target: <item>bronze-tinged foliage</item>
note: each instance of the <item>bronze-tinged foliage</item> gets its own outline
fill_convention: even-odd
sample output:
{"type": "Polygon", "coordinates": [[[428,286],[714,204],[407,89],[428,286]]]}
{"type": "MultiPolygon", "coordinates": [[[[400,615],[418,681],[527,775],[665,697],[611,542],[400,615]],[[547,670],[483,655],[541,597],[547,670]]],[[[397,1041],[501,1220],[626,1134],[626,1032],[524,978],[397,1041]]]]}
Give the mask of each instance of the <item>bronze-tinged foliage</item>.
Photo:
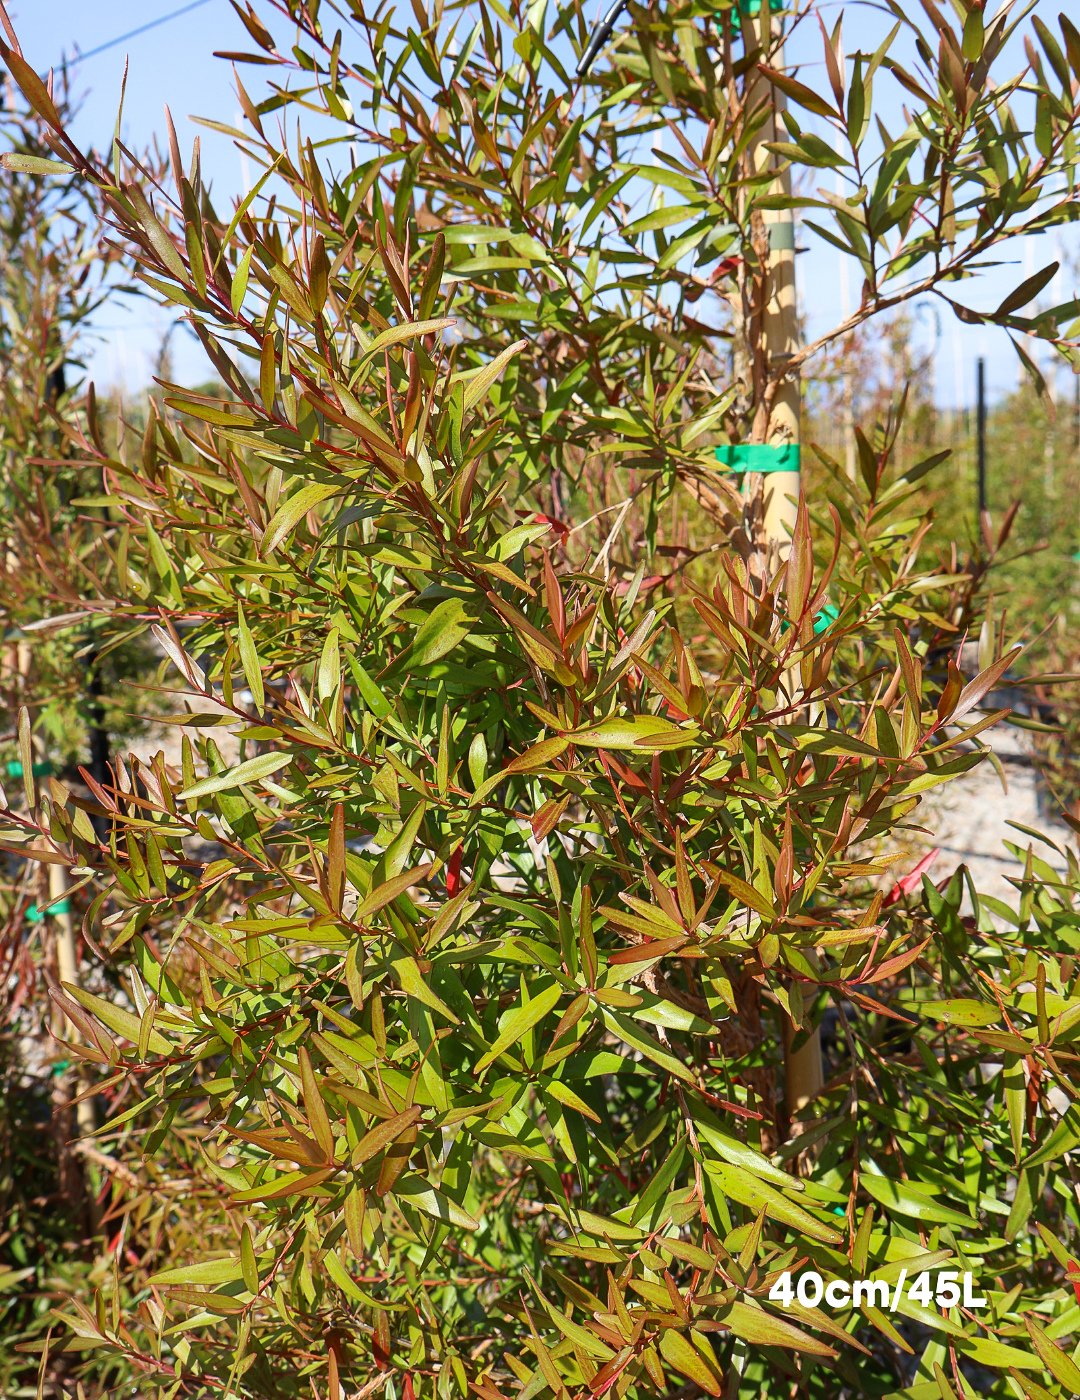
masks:
{"type": "MultiPolygon", "coordinates": [[[[138,652],[127,647],[107,658],[101,653],[101,578],[86,573],[96,537],[109,527],[101,512],[84,513],[77,502],[100,487],[100,471],[72,450],[59,425],[73,422],[87,325],[106,300],[118,255],[98,247],[99,226],[79,178],[57,179],[39,116],[9,89],[0,124],[12,167],[0,171],[0,710],[4,715],[4,781],[19,790],[26,739],[26,771],[62,773],[89,757],[105,774],[106,726],[117,715],[110,694],[115,677],[138,663],[138,652]],[[34,725],[17,723],[23,705],[34,725]]],[[[50,1303],[62,1292],[88,1289],[93,1264],[79,1244],[89,1220],[87,1206],[103,1183],[95,1166],[84,1181],[84,1161],[68,1144],[76,1134],[78,1074],[51,1040],[47,981],[75,967],[73,937],[69,937],[65,867],[0,856],[0,1335],[0,1392],[16,1396],[37,1370],[36,1358],[18,1355],[16,1343],[47,1334],[50,1303]]],[[[73,113],[65,82],[56,83],[55,105],[66,121],[73,113]]]]}
{"type": "MultiPolygon", "coordinates": [[[[98,606],[110,639],[150,634],[185,690],[180,763],[117,759],[89,798],[29,775],[0,812],[5,849],[78,868],[94,890],[83,926],[112,982],[56,989],[71,1053],[129,1097],[98,1135],[115,1175],[110,1216],[156,1226],[142,1253],[61,1310],[52,1349],[104,1357],[146,1394],[244,1397],[1069,1394],[1078,865],[1060,878],[1032,852],[1016,911],[979,897],[965,871],[886,894],[890,834],[910,826],[922,795],[980,761],[985,700],[1015,656],[1003,628],[989,636],[980,673],[961,676],[954,653],[1008,526],[966,570],[921,564],[920,479],[934,461],[890,469],[896,421],[859,443],[860,480],[801,504],[782,564],[737,532],[691,570],[673,567],[656,511],[678,480],[735,510],[711,464],[713,434],[755,435],[791,365],[772,365],[752,326],[765,294],[760,219],[776,170],[746,178],[744,156],[770,84],[813,110],[832,109],[785,73],[773,37],[689,10],[633,11],[634,26],[585,88],[586,116],[545,85],[585,22],[566,7],[483,11],[471,37],[415,4],[416,31],[390,11],[355,15],[361,58],[323,29],[331,4],[266,6],[289,18],[290,50],[251,9],[239,12],[269,65],[273,95],[258,105],[240,88],[270,180],[223,216],[173,138],[170,185],[149,179],[118,144],[113,165],[84,157],[52,110],[52,98],[13,47],[2,50],[144,285],[190,317],[223,390],[216,395],[169,384],[139,443],[107,451],[94,421],[63,428],[71,458],[100,472],[118,535],[94,540],[98,606]],[[793,1270],[897,1285],[893,1315],[875,1307],[785,1307],[775,1290],[793,1270]],[[796,1111],[777,1072],[789,1053],[832,1014],[838,1029],[822,1095],[796,1111]],[[722,359],[685,302],[709,289],[733,304],[744,384],[721,388],[722,359]],[[626,468],[617,517],[577,525],[558,480],[586,496],[605,457],[626,468]],[[278,108],[314,111],[362,149],[344,173],[321,119],[287,148],[271,138],[278,108]],[[613,184],[659,180],[687,201],[635,228],[613,184]],[[932,1304],[938,1274],[974,1271],[985,1311],[932,1304]],[[686,158],[640,161],[641,137],[670,119],[686,158]],[[635,500],[642,518],[632,554],[619,537],[635,500]]],[[[865,248],[871,314],[921,250],[930,287],[1007,234],[1071,215],[1037,211],[1051,180],[1072,167],[1071,85],[1060,100],[1038,72],[1037,162],[1009,122],[1009,84],[990,80],[1004,32],[968,9],[962,40],[929,5],[939,57],[922,41],[938,90],[901,143],[888,142],[873,193],[832,209],[841,235],[865,248]]],[[[857,148],[869,113],[868,59],[844,97],[857,148]]],[[[814,165],[816,148],[792,120],[778,156],[814,165]]]]}

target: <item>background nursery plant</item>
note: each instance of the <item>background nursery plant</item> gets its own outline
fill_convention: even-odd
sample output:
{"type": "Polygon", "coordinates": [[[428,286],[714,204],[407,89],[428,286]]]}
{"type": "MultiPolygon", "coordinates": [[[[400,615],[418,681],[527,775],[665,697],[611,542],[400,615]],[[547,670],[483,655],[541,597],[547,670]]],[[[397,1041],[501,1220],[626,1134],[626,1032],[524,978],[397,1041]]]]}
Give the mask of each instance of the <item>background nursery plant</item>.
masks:
{"type": "MultiPolygon", "coordinates": [[[[71,502],[101,481],[97,466],[79,459],[57,428],[57,420],[73,413],[86,324],[103,304],[114,258],[98,249],[94,216],[77,177],[58,181],[49,167],[40,117],[9,87],[0,125],[22,168],[0,170],[0,613],[0,698],[6,721],[4,781],[19,783],[21,757],[15,739],[19,708],[26,705],[34,723],[30,757],[37,774],[76,772],[78,761],[107,778],[108,729],[131,731],[109,700],[111,682],[140,659],[128,652],[105,659],[96,645],[100,579],[87,588],[81,560],[105,522],[85,515],[71,502]]],[[[86,1103],[76,1107],[77,1075],[56,1053],[49,1022],[59,1028],[45,983],[77,975],[66,866],[6,860],[0,879],[0,1323],[6,1343],[0,1361],[0,1392],[14,1395],[33,1363],[12,1350],[36,1325],[47,1331],[50,1288],[86,1289],[89,1261],[76,1244],[86,1234],[88,1202],[102,1183],[84,1179],[82,1159],[70,1145],[87,1121],[86,1103]]],[[[56,82],[55,106],[66,121],[73,112],[65,82],[56,82]]]]}
{"type": "MultiPolygon", "coordinates": [[[[110,995],[66,985],[67,1052],[96,1067],[102,1097],[123,1095],[96,1140],[125,1170],[114,1173],[108,1227],[112,1275],[59,1310],[49,1357],[133,1378],[146,1393],[477,1396],[1072,1393],[1080,1315],[1069,1280],[1079,1226],[1069,1150],[1080,1141],[1072,1085],[1077,867],[1061,880],[1032,853],[1016,910],[980,898],[961,870],[940,889],[907,876],[885,896],[886,837],[905,827],[922,793],[976,764],[993,683],[1017,660],[979,593],[987,558],[923,560],[926,521],[912,501],[933,460],[890,468],[899,415],[859,442],[860,479],[800,509],[789,555],[762,551],[750,482],[750,510],[712,469],[716,442],[767,439],[788,366],[773,363],[753,318],[766,314],[768,255],[762,209],[776,213],[775,171],[745,179],[740,163],[766,109],[754,28],[682,13],[637,23],[587,87],[589,120],[544,100],[540,68],[583,39],[579,15],[486,16],[453,57],[441,16],[356,16],[375,68],[347,68],[344,40],[324,41],[317,4],[288,13],[299,43],[285,60],[251,11],[246,22],[273,62],[294,63],[311,88],[280,89],[246,115],[262,137],[273,111],[290,102],[318,108],[357,137],[347,84],[423,124],[417,84],[444,82],[446,119],[344,171],[321,130],[294,149],[259,147],[273,176],[227,218],[173,142],[168,182],[158,183],[117,144],[111,166],[83,156],[9,28],[3,58],[49,131],[59,178],[75,171],[145,286],[186,310],[222,383],[219,395],[168,385],[139,442],[106,449],[94,414],[61,426],[72,459],[103,481],[79,508],[111,513],[92,542],[97,613],[111,642],[153,637],[186,698],[180,763],[113,759],[108,781],[33,778],[30,714],[18,718],[22,784],[11,784],[2,824],[13,857],[72,866],[92,897],[82,925],[110,995]],[[591,181],[655,178],[657,165],[611,147],[620,115],[639,138],[668,114],[733,103],[700,135],[716,198],[738,188],[729,244],[706,242],[721,210],[695,203],[702,233],[675,254],[654,220],[655,255],[624,254],[605,235],[585,257],[581,227],[618,193],[591,181]],[[783,1275],[806,1269],[900,1288],[895,1311],[785,1303],[783,1275]],[[700,285],[679,269],[704,242],[735,338],[735,383],[684,303],[700,285]],[[661,530],[660,506],[684,487],[730,534],[702,557],[661,530]],[[827,1083],[811,1105],[786,1092],[789,1057],[834,1013],[827,1083]],[[972,1271],[987,1307],[938,1309],[940,1275],[972,1271]],[[957,670],[960,637],[981,625],[980,674],[957,670]]],[[[1032,212],[1071,158],[1072,83],[1060,100],[1033,64],[1047,115],[1034,167],[989,65],[1003,32],[968,18],[962,42],[941,19],[939,60],[922,52],[950,94],[898,155],[930,164],[892,225],[865,194],[864,228],[888,233],[920,200],[962,211],[954,189],[976,132],[1003,189],[954,246],[945,235],[894,256],[930,258],[935,286],[963,270],[963,249],[1072,210],[1032,212]]],[[[862,317],[888,298],[872,260],[862,317]]],[[[763,74],[796,101],[808,92],[783,75],[763,74]]],[[[1055,339],[1064,315],[1024,324],[1055,339]]]]}

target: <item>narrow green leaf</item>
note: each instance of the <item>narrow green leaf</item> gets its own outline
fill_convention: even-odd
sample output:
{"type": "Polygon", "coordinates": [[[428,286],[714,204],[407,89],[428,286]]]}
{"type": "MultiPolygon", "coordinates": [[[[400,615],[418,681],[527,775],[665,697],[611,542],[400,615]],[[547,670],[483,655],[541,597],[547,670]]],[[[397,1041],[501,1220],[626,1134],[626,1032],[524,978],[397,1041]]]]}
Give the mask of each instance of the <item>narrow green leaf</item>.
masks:
{"type": "Polygon", "coordinates": [[[245,1222],[242,1228],[241,1241],[241,1266],[245,1285],[250,1293],[256,1296],[259,1292],[259,1274],[249,1225],[245,1222]]]}
{"type": "Polygon", "coordinates": [[[1008,316],[1022,308],[1035,298],[1042,289],[1051,281],[1058,270],[1060,264],[1055,261],[1023,281],[1020,285],[1003,300],[993,314],[997,318],[1008,316]]]}
{"type": "Polygon", "coordinates": [[[238,206],[221,242],[219,252],[214,264],[215,272],[224,251],[232,246],[232,239],[236,229],[250,206],[265,184],[274,173],[284,157],[279,154],[238,206]]]}
{"type": "Polygon", "coordinates": [[[680,1332],[670,1328],[662,1332],[659,1343],[659,1349],[665,1360],[679,1372],[715,1398],[722,1395],[722,1379],[715,1368],[708,1365],[703,1357],[686,1336],[680,1332]]]}
{"type": "Polygon", "coordinates": [[[239,652],[243,671],[257,711],[261,716],[265,706],[265,697],[262,670],[253,636],[246,619],[242,603],[238,603],[238,620],[239,652]]]}
{"type": "Polygon", "coordinates": [[[663,1069],[687,1083],[695,1084],[694,1077],[685,1065],[628,1017],[606,1006],[599,1006],[600,1016],[609,1030],[633,1049],[639,1051],[663,1069]]]}
{"type": "Polygon", "coordinates": [[[887,1209],[901,1215],[932,1223],[969,1227],[973,1224],[972,1218],[936,1201],[907,1183],[897,1181],[865,1171],[860,1178],[861,1185],[875,1201],[887,1209]]]}
{"type": "Polygon", "coordinates": [[[439,332],[456,324],[456,317],[443,317],[413,322],[407,322],[388,328],[377,335],[363,353],[363,359],[367,360],[388,347],[399,344],[407,340],[439,332]]]}
{"type": "Polygon", "coordinates": [[[479,1075],[507,1049],[521,1039],[524,1034],[538,1024],[556,1005],[564,993],[560,984],[555,983],[531,998],[528,1003],[515,1008],[506,1018],[495,1042],[474,1066],[474,1074],[479,1075]]]}
{"type": "Polygon", "coordinates": [[[409,645],[386,672],[388,678],[431,664],[449,653],[469,634],[473,624],[465,612],[465,606],[461,599],[455,597],[439,602],[418,629],[409,645]]]}
{"type": "Polygon", "coordinates": [[[178,796],[184,801],[239,787],[244,784],[255,783],[279,771],[292,761],[292,755],[280,752],[271,752],[254,757],[223,773],[206,778],[183,790],[178,796]]]}
{"type": "Polygon", "coordinates": [[[0,153],[0,167],[21,173],[51,175],[65,175],[74,173],[74,167],[64,162],[13,152],[0,153]]]}
{"type": "Polygon", "coordinates": [[[305,514],[323,501],[337,494],[341,488],[337,485],[312,482],[302,488],[279,507],[268,526],[261,545],[261,552],[265,556],[273,552],[305,514]]]}
{"type": "Polygon", "coordinates": [[[570,740],[562,735],[541,741],[510,761],[504,771],[508,773],[530,772],[549,765],[553,760],[564,752],[569,745],[570,740]]]}
{"type": "Polygon", "coordinates": [[[1080,1395],[1080,1368],[1070,1355],[1054,1344],[1046,1333],[1032,1317],[1024,1316],[1025,1325],[1043,1365],[1050,1371],[1053,1377],[1074,1395],[1080,1395]]]}
{"type": "Polygon", "coordinates": [[[646,750],[689,745],[696,740],[697,730],[682,729],[670,721],[649,715],[639,715],[630,718],[615,717],[571,731],[566,736],[577,746],[621,750],[646,750]]]}
{"type": "Polygon", "coordinates": [[[45,84],[37,73],[20,54],[13,51],[0,40],[0,55],[32,108],[57,132],[62,132],[63,126],[59,114],[45,84]]]}
{"type": "MultiPolygon", "coordinates": [[[[137,1046],[140,1038],[141,1021],[140,1017],[80,988],[64,983],[64,990],[77,1002],[101,1021],[103,1025],[137,1046]]],[[[167,1056],[173,1054],[176,1048],[156,1030],[151,1030],[147,1038],[148,1049],[158,1055],[167,1056]]]]}
{"type": "Polygon", "coordinates": [[[838,123],[842,122],[840,114],[813,90],[795,79],[764,64],[759,64],[758,68],[768,82],[778,88],[790,99],[806,109],[826,118],[838,123]]]}
{"type": "Polygon", "coordinates": [[[218,1285],[241,1280],[243,1276],[243,1264],[236,1256],[172,1268],[156,1273],[149,1278],[148,1282],[156,1286],[185,1285],[218,1285]]]}
{"type": "Polygon", "coordinates": [[[431,862],[425,864],[395,875],[371,890],[357,908],[354,918],[358,922],[368,918],[410,888],[422,882],[431,871],[431,862]]]}
{"type": "Polygon", "coordinates": [[[254,244],[249,246],[241,259],[233,278],[230,297],[232,309],[235,316],[239,317],[246,294],[254,244]]]}
{"type": "Polygon", "coordinates": [[[736,1336],[755,1345],[775,1346],[821,1356],[836,1358],[837,1351],[803,1331],[757,1307],[740,1301],[736,1301],[718,1314],[718,1320],[725,1322],[736,1336]]]}
{"type": "Polygon", "coordinates": [[[499,353],[494,359],[465,383],[464,406],[466,411],[474,408],[487,393],[513,357],[526,347],[527,341],[519,340],[499,353]]]}
{"type": "Polygon", "coordinates": [[[427,985],[415,959],[407,955],[393,961],[392,966],[403,990],[446,1017],[454,1025],[460,1024],[459,1018],[433,990],[427,985]]]}
{"type": "Polygon", "coordinates": [[[355,1169],[374,1157],[400,1136],[404,1131],[418,1122],[421,1111],[419,1107],[414,1106],[401,1113],[383,1121],[366,1133],[353,1150],[350,1161],[355,1169]]]}
{"type": "Polygon", "coordinates": [[[317,692],[320,700],[327,701],[335,694],[340,680],[340,660],[338,644],[338,628],[331,628],[324,641],[317,670],[317,692]]]}
{"type": "Polygon", "coordinates": [[[469,1231],[479,1230],[479,1222],[465,1209],[451,1200],[441,1191],[435,1189],[416,1174],[407,1173],[400,1176],[393,1188],[392,1194],[406,1203],[439,1220],[469,1231]]]}
{"type": "Polygon", "coordinates": [[[154,213],[141,189],[135,185],[126,185],[124,192],[134,208],[138,221],[146,234],[155,253],[171,275],[187,287],[191,285],[185,266],[170,237],[154,213]]]}
{"type": "Polygon", "coordinates": [[[298,1054],[306,1115],[313,1135],[328,1162],[333,1160],[335,1153],[335,1143],[325,1104],[321,1095],[308,1052],[305,1047],[301,1046],[298,1054]]]}
{"type": "Polygon", "coordinates": [[[31,723],[28,709],[24,704],[18,710],[18,737],[23,787],[28,809],[32,812],[37,805],[36,790],[33,773],[33,753],[31,723]]]}

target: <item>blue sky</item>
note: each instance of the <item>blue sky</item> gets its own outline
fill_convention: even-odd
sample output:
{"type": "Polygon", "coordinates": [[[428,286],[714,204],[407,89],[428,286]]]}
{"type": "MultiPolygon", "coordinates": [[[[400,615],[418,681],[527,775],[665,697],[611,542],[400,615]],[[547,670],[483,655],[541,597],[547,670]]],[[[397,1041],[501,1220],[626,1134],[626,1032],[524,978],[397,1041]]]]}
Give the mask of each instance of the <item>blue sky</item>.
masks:
{"type": "MultiPolygon", "coordinates": [[[[223,208],[244,185],[240,157],[228,138],[194,125],[191,115],[206,116],[233,123],[238,108],[229,64],[213,57],[213,48],[250,49],[250,38],[226,0],[208,0],[202,6],[77,65],[73,92],[86,94],[75,129],[76,138],[84,148],[92,144],[104,151],[112,139],[126,58],[130,58],[121,136],[134,151],[165,132],[164,107],[170,107],[185,163],[196,135],[201,137],[203,165],[223,208]]],[[[41,72],[78,46],[82,53],[181,7],[183,0],[18,0],[7,6],[26,58],[41,72]]],[[[99,386],[123,385],[132,390],[147,382],[160,340],[174,318],[141,297],[125,303],[115,299],[99,316],[101,339],[93,354],[89,372],[99,386]]],[[[178,372],[187,377],[210,378],[201,350],[182,334],[174,337],[178,372]]]]}
{"type": "MultiPolygon", "coordinates": [[[[195,134],[201,134],[204,172],[212,179],[219,209],[246,187],[240,156],[226,137],[194,126],[190,115],[206,116],[240,125],[230,65],[213,57],[213,48],[251,49],[251,41],[227,0],[207,0],[203,5],[83,62],[77,67],[75,89],[86,94],[75,133],[82,144],[105,148],[112,134],[126,56],[130,62],[122,128],[125,141],[136,150],[164,131],[164,105],[170,105],[185,160],[195,134]]],[[[180,7],[182,0],[22,0],[9,8],[27,58],[42,72],[78,46],[83,53],[180,7]]],[[[1018,360],[1002,332],[958,325],[941,302],[936,315],[927,307],[919,319],[929,343],[937,343],[936,393],[944,406],[971,400],[975,357],[985,354],[992,397],[1016,385],[1018,360]]],[[[93,351],[90,373],[100,386],[121,385],[133,390],[145,383],[170,316],[145,300],[108,306],[100,319],[101,340],[93,351]]],[[[798,259],[800,291],[811,336],[841,318],[841,255],[804,237],[811,249],[798,259]]],[[[963,284],[963,299],[975,307],[993,306],[1026,275],[1056,257],[1055,234],[1016,246],[1013,266],[1003,268],[983,285],[963,284]]],[[[882,11],[848,4],[845,14],[845,49],[874,49],[890,26],[882,11]]],[[[202,378],[206,372],[200,349],[182,333],[173,339],[179,377],[202,378]]],[[[825,75],[816,62],[800,71],[803,80],[815,86],[825,75]]],[[[862,279],[854,265],[848,275],[851,298],[857,300],[862,279]]],[[[1055,29],[1056,5],[1043,1],[1037,9],[1055,29]]],[[[248,69],[244,76],[250,91],[258,91],[257,70],[248,69]]],[[[1071,375],[1061,374],[1062,391],[1071,393],[1071,375]]],[[[804,57],[821,56],[816,38],[804,57]]],[[[1070,280],[1062,282],[1062,299],[1074,290],[1070,280]]],[[[1076,236],[1069,233],[1066,248],[1075,248],[1076,236]]],[[[892,128],[900,124],[898,100],[892,128]]],[[[822,182],[833,180],[832,172],[822,172],[822,182]]]]}

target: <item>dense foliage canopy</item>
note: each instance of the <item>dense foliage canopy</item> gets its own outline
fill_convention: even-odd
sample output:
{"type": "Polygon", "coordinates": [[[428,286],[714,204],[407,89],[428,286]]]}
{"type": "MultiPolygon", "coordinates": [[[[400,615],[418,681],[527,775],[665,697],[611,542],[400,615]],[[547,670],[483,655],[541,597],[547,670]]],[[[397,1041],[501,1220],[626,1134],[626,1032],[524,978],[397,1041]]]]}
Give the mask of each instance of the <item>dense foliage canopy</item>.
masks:
{"type": "MultiPolygon", "coordinates": [[[[1073,201],[1050,193],[1075,159],[1074,85],[1057,39],[1038,30],[1063,96],[1032,59],[1038,117],[1033,158],[990,69],[1006,33],[972,6],[959,36],[930,5],[936,97],[905,72],[923,107],[867,175],[860,163],[873,62],[859,55],[845,99],[838,31],[826,40],[837,108],[782,72],[769,24],[632,8],[635,24],[571,102],[560,52],[586,35],[576,8],[486,11],[468,38],[415,4],[418,30],[399,31],[394,12],[352,17],[369,54],[352,61],[314,2],[276,6],[298,40],[289,57],[251,9],[243,15],[262,56],[290,74],[259,104],[239,90],[268,179],[226,217],[175,145],[161,183],[119,145],[109,165],[81,153],[10,31],[3,55],[64,166],[23,152],[7,164],[45,182],[74,171],[144,286],[188,314],[222,386],[216,395],[166,383],[139,440],[105,441],[94,409],[54,417],[67,457],[103,483],[73,505],[109,526],[92,534],[73,606],[116,644],[154,638],[184,735],[177,760],[114,760],[108,781],[34,778],[30,711],[18,716],[19,773],[2,812],[5,848],[24,860],[67,865],[90,899],[83,926],[102,985],[55,988],[70,1054],[93,1066],[114,1109],[93,1150],[111,1160],[110,1269],[37,1348],[158,1395],[586,1396],[1075,1393],[1074,1194],[1077,859],[1029,857],[1016,911],[980,896],[967,879],[881,881],[922,794],[980,761],[986,695],[1017,655],[980,591],[1007,527],[962,567],[926,561],[918,483],[935,461],[890,468],[898,416],[859,440],[859,480],[833,473],[829,500],[802,501],[787,559],[762,550],[712,457],[717,441],[761,440],[790,363],[774,363],[761,336],[776,170],[746,165],[775,87],[848,131],[859,196],[829,215],[866,260],[868,317],[908,272],[937,288],[1006,235],[1074,217],[1073,201]],[[826,1280],[872,1278],[896,1289],[892,1306],[811,1307],[775,1292],[783,1274],[813,1268],[826,1280]],[[710,553],[689,560],[662,526],[678,490],[724,529],[710,553]],[[831,1024],[823,1093],[805,1105],[785,1089],[784,1061],[831,1024]],[[934,1306],[934,1287],[947,1272],[973,1273],[987,1307],[934,1306]],[[267,136],[276,110],[297,107],[312,130],[292,147],[267,136]],[[629,218],[634,181],[672,189],[682,201],[629,218]],[[664,126],[686,157],[646,159],[642,139],[664,126]],[[978,676],[960,674],[957,644],[981,627],[978,676]],[[706,296],[719,328],[686,309],[706,296]]],[[[773,158],[831,164],[791,117],[773,158]]],[[[1016,325],[1031,287],[1005,298],[996,319],[1016,325]]],[[[1021,328],[1058,339],[1069,308],[1021,328]]],[[[1080,68],[1076,30],[1062,20],[1064,50],[1080,68]]]]}

